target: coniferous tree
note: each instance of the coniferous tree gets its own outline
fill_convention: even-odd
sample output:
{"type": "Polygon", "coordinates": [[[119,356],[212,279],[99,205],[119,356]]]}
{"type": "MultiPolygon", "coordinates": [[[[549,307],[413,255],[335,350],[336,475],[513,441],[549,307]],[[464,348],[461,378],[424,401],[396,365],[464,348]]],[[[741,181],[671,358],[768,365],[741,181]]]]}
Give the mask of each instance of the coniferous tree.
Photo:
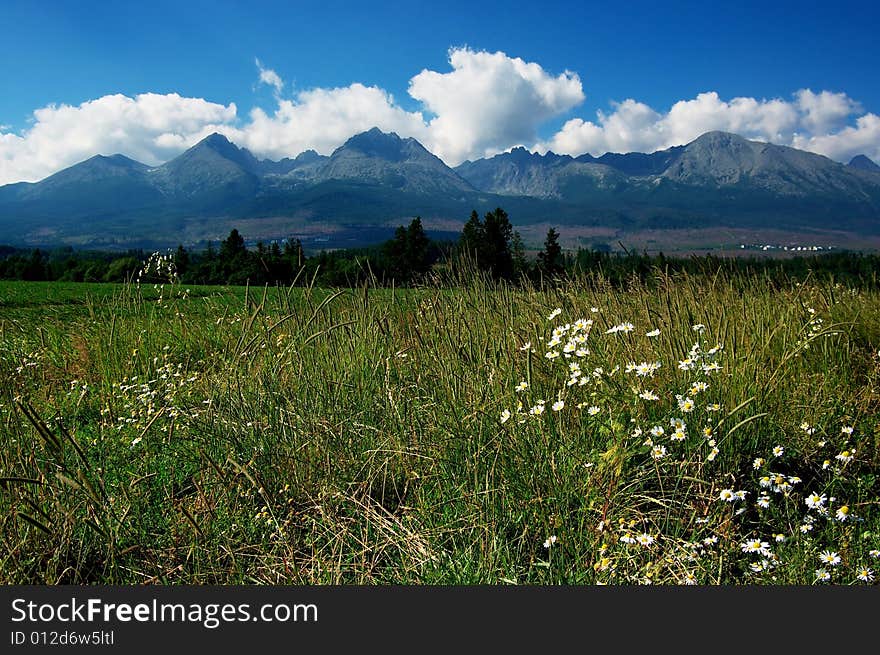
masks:
{"type": "Polygon", "coordinates": [[[459,248],[466,258],[476,261],[479,265],[485,236],[483,225],[476,210],[473,210],[469,219],[464,226],[459,243],[459,248]]]}
{"type": "Polygon", "coordinates": [[[514,231],[511,241],[511,252],[513,264],[513,271],[515,276],[528,274],[529,266],[526,257],[524,244],[519,231],[514,231]]]}
{"type": "Polygon", "coordinates": [[[295,271],[299,271],[305,263],[304,251],[300,239],[294,238],[295,239],[285,241],[284,252],[284,257],[289,261],[291,266],[295,271]]]}
{"type": "Polygon", "coordinates": [[[410,273],[408,262],[408,232],[405,227],[399,226],[396,230],[393,238],[384,244],[384,253],[387,260],[388,276],[399,285],[404,284],[408,281],[410,273]]]}
{"type": "Polygon", "coordinates": [[[179,244],[174,256],[175,265],[178,275],[182,276],[188,273],[190,264],[190,257],[188,252],[181,243],[179,244]]]}
{"type": "Polygon", "coordinates": [[[425,274],[430,268],[429,250],[430,246],[430,241],[427,236],[422,225],[421,219],[418,215],[410,224],[407,230],[406,255],[408,266],[414,277],[419,277],[425,274]]]}
{"type": "Polygon", "coordinates": [[[496,278],[510,279],[513,274],[513,262],[510,244],[513,233],[513,229],[506,212],[499,207],[485,215],[483,224],[484,238],[483,248],[485,254],[484,258],[485,262],[484,267],[496,278]]]}
{"type": "Polygon", "coordinates": [[[544,244],[544,250],[538,254],[538,266],[544,276],[551,279],[560,276],[564,271],[564,256],[559,241],[559,234],[552,226],[548,231],[544,244]]]}

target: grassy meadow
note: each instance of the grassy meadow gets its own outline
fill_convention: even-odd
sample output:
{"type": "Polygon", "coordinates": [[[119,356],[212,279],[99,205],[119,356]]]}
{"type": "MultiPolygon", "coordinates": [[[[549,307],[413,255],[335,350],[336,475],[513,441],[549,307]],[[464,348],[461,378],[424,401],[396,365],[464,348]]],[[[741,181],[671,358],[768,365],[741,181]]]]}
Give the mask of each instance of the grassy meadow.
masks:
{"type": "Polygon", "coordinates": [[[612,289],[599,275],[541,291],[476,280],[454,288],[428,284],[414,289],[245,288],[0,282],[0,582],[7,584],[422,584],[875,584],[880,572],[880,394],[880,293],[826,283],[775,285],[759,278],[666,277],[658,271],[650,283],[612,289]]]}

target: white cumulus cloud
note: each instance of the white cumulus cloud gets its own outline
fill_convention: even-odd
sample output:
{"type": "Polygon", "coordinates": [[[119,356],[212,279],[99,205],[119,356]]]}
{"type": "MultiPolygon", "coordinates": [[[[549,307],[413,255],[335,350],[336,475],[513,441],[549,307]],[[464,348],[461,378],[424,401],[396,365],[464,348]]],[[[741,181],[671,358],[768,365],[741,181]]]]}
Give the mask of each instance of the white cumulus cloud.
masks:
{"type": "Polygon", "coordinates": [[[454,48],[449,51],[449,62],[453,70],[445,73],[424,70],[410,80],[409,94],[435,116],[429,121],[430,145],[433,151],[448,163],[456,164],[466,159],[490,155],[518,144],[534,142],[538,128],[549,119],[564,112],[581,103],[585,97],[579,76],[568,71],[554,77],[536,63],[528,63],[519,58],[512,58],[501,52],[479,52],[466,48],[454,48]]]}
{"type": "Polygon", "coordinates": [[[846,162],[857,154],[865,154],[876,162],[880,162],[880,115],[869,113],[857,118],[854,126],[847,126],[833,133],[812,135],[796,135],[792,143],[794,147],[823,154],[833,159],[846,162]]]}
{"type": "Polygon", "coordinates": [[[233,122],[237,112],[235,104],[223,105],[196,98],[186,98],[176,94],[144,93],[133,98],[123,95],[109,95],[74,106],[70,105],[51,105],[34,111],[32,126],[22,134],[0,133],[0,184],[21,181],[34,181],[95,155],[120,153],[151,165],[166,161],[208,134],[233,122]]]}
{"type": "Polygon", "coordinates": [[[880,156],[880,138],[877,115],[866,114],[857,118],[854,126],[846,124],[851,118],[862,111],[861,106],[845,94],[826,91],[815,93],[807,88],[796,92],[791,100],[742,97],[724,100],[715,92],[700,93],[693,99],[676,101],[665,114],[633,99],[613,104],[611,112],[598,111],[595,122],[577,118],[569,120],[550,139],[536,144],[534,149],[576,155],[588,152],[597,156],[609,152],[650,152],[688,143],[708,131],[718,130],[736,133],[747,138],[805,149],[843,161],[862,152],[873,158],[880,156]]]}

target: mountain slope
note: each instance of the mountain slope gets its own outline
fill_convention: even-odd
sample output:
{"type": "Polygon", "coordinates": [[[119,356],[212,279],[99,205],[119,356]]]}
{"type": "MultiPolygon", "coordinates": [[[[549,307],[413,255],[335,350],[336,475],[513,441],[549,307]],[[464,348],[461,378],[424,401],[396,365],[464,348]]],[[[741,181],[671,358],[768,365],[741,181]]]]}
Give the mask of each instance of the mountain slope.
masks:
{"type": "Polygon", "coordinates": [[[526,196],[548,199],[565,199],[567,190],[576,187],[607,191],[624,182],[626,177],[614,168],[588,159],[575,159],[567,155],[559,155],[549,152],[544,155],[529,152],[521,147],[491,158],[462,163],[454,170],[475,187],[484,191],[503,195],[526,196]]]}
{"type": "Polygon", "coordinates": [[[863,154],[854,156],[849,163],[848,166],[859,170],[876,173],[880,173],[880,166],[863,154]]]}
{"type": "Polygon", "coordinates": [[[388,225],[408,220],[413,216],[461,223],[475,208],[481,213],[502,205],[518,224],[545,223],[624,230],[679,228],[737,227],[810,230],[829,228],[880,235],[880,176],[869,159],[857,157],[847,166],[815,154],[745,139],[733,134],[710,132],[686,145],[652,153],[608,153],[600,157],[531,153],[521,147],[488,159],[464,163],[452,170],[415,140],[373,129],[352,137],[327,157],[312,151],[278,161],[261,160],[215,133],[162,166],[150,167],[120,155],[96,156],[36,183],[20,183],[0,187],[0,229],[8,243],[177,243],[183,234],[217,238],[229,223],[244,229],[251,220],[274,237],[286,235],[289,224],[309,225],[313,231],[388,225]]]}
{"type": "Polygon", "coordinates": [[[0,188],[0,208],[4,204],[15,204],[19,218],[42,217],[58,220],[65,220],[96,211],[107,211],[114,207],[136,208],[155,204],[162,201],[162,193],[149,182],[147,175],[148,166],[118,154],[111,156],[97,155],[81,163],[52,175],[37,183],[21,183],[0,188]]]}
{"type": "Polygon", "coordinates": [[[250,201],[260,187],[259,163],[249,151],[238,148],[221,135],[215,133],[207,137],[185,152],[161,166],[150,170],[148,174],[153,185],[160,190],[166,198],[189,207],[204,209],[237,207],[250,201]]]}
{"type": "Polygon", "coordinates": [[[664,178],[689,185],[725,187],[738,186],[759,189],[781,196],[806,197],[813,195],[840,196],[867,201],[871,200],[871,190],[861,177],[853,175],[846,167],[823,156],[787,147],[747,140],[737,135],[721,132],[709,132],[687,145],[679,155],[662,174],[664,178]]]}
{"type": "Polygon", "coordinates": [[[477,190],[413,138],[402,139],[395,133],[386,134],[374,128],[366,132],[354,136],[332,153],[330,157],[315,169],[315,181],[323,182],[333,180],[353,180],[360,184],[373,184],[410,193],[459,195],[475,193],[477,190]]]}

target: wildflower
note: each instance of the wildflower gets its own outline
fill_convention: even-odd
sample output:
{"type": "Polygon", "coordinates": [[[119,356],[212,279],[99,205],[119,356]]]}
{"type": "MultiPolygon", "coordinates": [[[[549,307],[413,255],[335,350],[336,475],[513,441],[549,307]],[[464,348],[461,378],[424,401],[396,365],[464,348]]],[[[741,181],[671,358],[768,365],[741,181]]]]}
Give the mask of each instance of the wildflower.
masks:
{"type": "Polygon", "coordinates": [[[756,502],[757,506],[764,509],[769,508],[770,504],[770,500],[769,496],[763,495],[758,498],[756,502]]]}
{"type": "Polygon", "coordinates": [[[646,333],[647,338],[648,337],[655,337],[660,335],[660,331],[659,329],[655,329],[646,333]]]}
{"type": "Polygon", "coordinates": [[[714,446],[707,457],[708,462],[709,461],[713,461],[719,453],[720,452],[718,448],[715,447],[714,446]]]}
{"type": "Polygon", "coordinates": [[[547,343],[547,347],[552,349],[559,345],[561,342],[560,336],[554,335],[547,343]]]}
{"type": "Polygon", "coordinates": [[[740,546],[743,553],[758,553],[766,557],[771,557],[771,552],[769,549],[770,544],[768,542],[757,539],[754,539],[744,542],[740,546]]]}
{"type": "Polygon", "coordinates": [[[681,441],[685,440],[686,436],[686,432],[681,428],[677,428],[669,438],[673,441],[681,441]]]}
{"type": "Polygon", "coordinates": [[[515,390],[516,392],[520,392],[526,390],[529,386],[528,382],[524,381],[521,381],[520,383],[516,385],[515,390]]]}
{"type": "Polygon", "coordinates": [[[545,540],[544,545],[543,543],[544,548],[548,549],[557,542],[557,538],[556,535],[552,535],[547,539],[545,540]]]}
{"type": "Polygon", "coordinates": [[[694,408],[694,402],[691,398],[687,397],[678,402],[679,409],[683,412],[688,413],[692,412],[694,408]]]}
{"type": "Polygon", "coordinates": [[[703,539],[702,543],[706,546],[710,546],[716,544],[718,541],[718,537],[714,535],[708,537],[703,539]]]}
{"type": "Polygon", "coordinates": [[[645,400],[654,401],[659,400],[659,396],[654,392],[650,390],[646,390],[638,394],[639,397],[645,400]]]}
{"type": "Polygon", "coordinates": [[[719,495],[719,500],[729,502],[733,502],[737,499],[736,495],[732,489],[723,489],[719,495]]]}
{"type": "Polygon", "coordinates": [[[755,469],[759,469],[763,466],[765,462],[765,458],[757,457],[753,462],[753,468],[755,469]]]}
{"type": "Polygon", "coordinates": [[[782,446],[778,445],[773,448],[772,452],[774,457],[778,457],[782,456],[784,452],[784,448],[782,446]]]}
{"type": "Polygon", "coordinates": [[[661,366],[661,362],[657,361],[651,363],[647,362],[643,362],[635,366],[635,371],[637,376],[643,377],[647,376],[652,378],[654,374],[661,366]]]}
{"type": "Polygon", "coordinates": [[[836,515],[837,520],[842,522],[846,520],[849,516],[850,511],[848,506],[844,505],[837,510],[836,515]]]}
{"type": "Polygon", "coordinates": [[[703,364],[700,369],[705,373],[716,372],[722,370],[722,366],[716,362],[710,362],[712,363],[703,364]]]}
{"type": "Polygon", "coordinates": [[[587,411],[590,416],[594,416],[600,413],[601,409],[597,406],[590,406],[587,411]]]}
{"type": "Polygon", "coordinates": [[[531,342],[526,342],[523,346],[518,349],[521,351],[532,351],[532,346],[531,342]]]}
{"type": "Polygon", "coordinates": [[[678,362],[678,368],[681,370],[687,371],[691,370],[694,366],[694,360],[691,358],[687,358],[678,362]]]}
{"type": "Polygon", "coordinates": [[[501,413],[500,418],[500,420],[502,424],[507,422],[510,418],[511,417],[511,413],[508,409],[504,409],[501,413]]]}
{"type": "Polygon", "coordinates": [[[636,541],[641,545],[646,547],[651,545],[656,540],[653,536],[647,533],[642,533],[636,537],[636,541]]]}
{"type": "Polygon", "coordinates": [[[556,308],[547,316],[547,320],[552,320],[558,316],[562,313],[562,309],[560,308],[556,308]]]}
{"type": "Polygon", "coordinates": [[[720,404],[716,403],[712,403],[712,404],[707,405],[706,410],[712,412],[720,411],[721,407],[720,404]]]}
{"type": "Polygon", "coordinates": [[[876,559],[880,558],[880,550],[874,549],[873,549],[868,552],[869,556],[875,559],[876,559]]]}
{"type": "Polygon", "coordinates": [[[667,452],[665,446],[659,445],[661,446],[654,446],[651,451],[651,454],[654,459],[661,459],[666,456],[667,452]]]}
{"type": "Polygon", "coordinates": [[[823,470],[827,470],[831,465],[831,461],[826,459],[826,460],[823,461],[822,468],[823,470]]]}
{"type": "Polygon", "coordinates": [[[736,500],[744,501],[748,492],[744,490],[739,490],[734,493],[736,500]]]}
{"type": "Polygon", "coordinates": [[[864,567],[859,570],[856,577],[860,580],[864,582],[869,583],[874,580],[874,573],[872,569],[864,567]]]}
{"type": "Polygon", "coordinates": [[[833,566],[839,565],[841,561],[841,557],[837,552],[833,551],[826,550],[819,554],[820,561],[825,564],[833,566]]]}
{"type": "Polygon", "coordinates": [[[799,526],[799,531],[804,534],[805,534],[813,530],[813,524],[809,522],[807,522],[799,526]]]}
{"type": "Polygon", "coordinates": [[[560,400],[558,400],[552,404],[552,410],[557,412],[563,409],[565,405],[564,401],[560,400]]]}
{"type": "Polygon", "coordinates": [[[630,544],[636,543],[636,539],[631,535],[628,533],[626,533],[619,538],[619,541],[623,543],[630,544]]]}
{"type": "Polygon", "coordinates": [[[853,431],[853,427],[851,426],[845,426],[841,428],[841,433],[845,434],[846,435],[852,435],[853,431]]]}
{"type": "Polygon", "coordinates": [[[785,541],[786,537],[783,533],[778,533],[773,535],[774,539],[777,543],[781,543],[785,541]]]}
{"type": "Polygon", "coordinates": [[[834,457],[838,460],[846,464],[853,460],[855,451],[844,450],[834,457]]]}
{"type": "Polygon", "coordinates": [[[589,353],[589,350],[584,348],[580,348],[575,351],[575,355],[580,358],[586,357],[589,353]]]}
{"type": "Polygon", "coordinates": [[[597,313],[600,311],[598,307],[591,307],[590,309],[591,313],[597,313]]]}
{"type": "Polygon", "coordinates": [[[701,324],[696,324],[692,326],[692,330],[696,332],[701,333],[705,330],[705,325],[701,324]]]}
{"type": "Polygon", "coordinates": [[[816,580],[822,582],[826,582],[831,579],[831,575],[825,568],[815,569],[816,580]]]}
{"type": "Polygon", "coordinates": [[[539,416],[543,414],[545,410],[544,404],[538,404],[534,406],[529,410],[530,415],[539,416]]]}
{"type": "Polygon", "coordinates": [[[696,577],[694,573],[689,571],[685,576],[685,585],[697,585],[698,583],[696,577]]]}
{"type": "Polygon", "coordinates": [[[545,353],[545,358],[549,359],[553,359],[558,358],[560,353],[557,351],[549,351],[545,353]]]}
{"type": "Polygon", "coordinates": [[[656,425],[650,429],[651,435],[655,437],[662,437],[665,431],[662,426],[656,425]]]}

